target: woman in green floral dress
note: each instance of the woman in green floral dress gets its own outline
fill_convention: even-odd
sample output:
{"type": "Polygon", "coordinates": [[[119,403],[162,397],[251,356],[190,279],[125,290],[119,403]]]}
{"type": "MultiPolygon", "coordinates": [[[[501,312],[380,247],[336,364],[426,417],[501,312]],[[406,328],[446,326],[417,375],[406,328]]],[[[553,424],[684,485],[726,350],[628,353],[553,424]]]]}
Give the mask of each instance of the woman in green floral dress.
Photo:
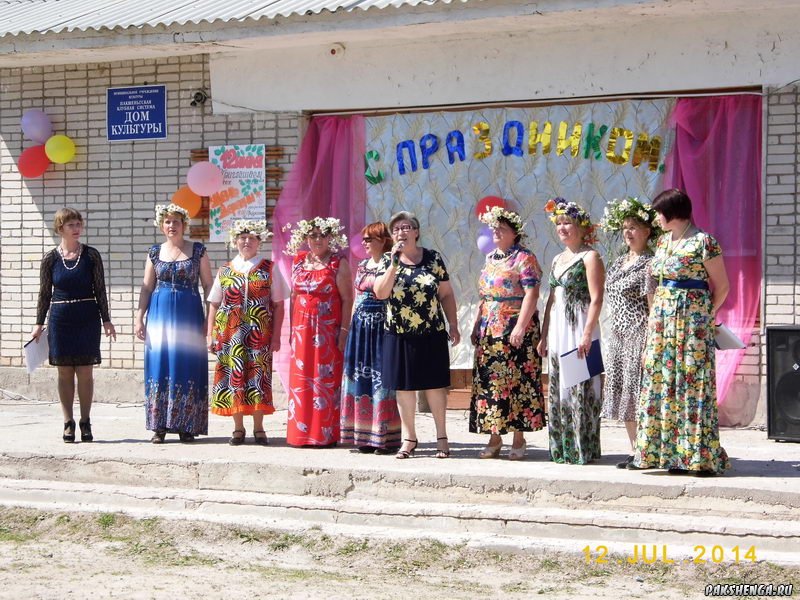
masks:
{"type": "Polygon", "coordinates": [[[634,459],[628,469],[666,468],[673,474],[690,473],[702,476],[719,474],[729,467],[728,457],[719,440],[715,374],[714,317],[727,295],[729,286],[719,244],[713,237],[697,228],[691,221],[691,199],[681,190],[666,190],[653,201],[662,228],[667,232],[659,240],[651,266],[651,272],[658,285],[649,319],[642,390],[638,412],[638,434],[634,459]]]}
{"type": "Polygon", "coordinates": [[[601,383],[599,374],[573,386],[566,386],[561,378],[561,355],[576,349],[580,358],[588,353],[593,341],[599,339],[598,322],[603,300],[605,273],[603,264],[597,252],[589,244],[593,237],[594,227],[587,212],[575,203],[559,198],[549,200],[545,208],[556,227],[556,233],[566,249],[554,258],[549,278],[550,292],[544,314],[539,352],[542,357],[549,353],[548,408],[548,422],[550,457],[556,463],[585,464],[601,457],[600,438],[600,417],[602,406],[601,383]]]}

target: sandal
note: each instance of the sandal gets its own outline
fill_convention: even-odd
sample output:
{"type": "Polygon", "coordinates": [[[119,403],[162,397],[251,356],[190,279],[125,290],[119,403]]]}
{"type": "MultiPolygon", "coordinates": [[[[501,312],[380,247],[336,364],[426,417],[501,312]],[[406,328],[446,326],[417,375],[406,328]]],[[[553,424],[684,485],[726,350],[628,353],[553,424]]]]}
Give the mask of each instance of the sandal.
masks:
{"type": "MultiPolygon", "coordinates": [[[[435,457],[441,459],[450,458],[450,453],[449,444],[448,442],[448,447],[445,451],[437,448],[437,453],[436,451],[435,457]]],[[[443,440],[448,441],[447,435],[443,437],[437,437],[437,447],[439,441],[443,440]]]]}
{"type": "Polygon", "coordinates": [[[478,453],[478,457],[481,459],[495,459],[499,457],[502,446],[502,439],[501,442],[494,446],[486,444],[488,445],[478,453]]]}
{"type": "Polygon", "coordinates": [[[62,438],[65,443],[73,443],[75,440],[75,420],[71,419],[64,423],[64,428],[62,438]]]}
{"type": "Polygon", "coordinates": [[[523,460],[525,456],[527,447],[527,442],[523,441],[522,445],[518,447],[512,447],[508,455],[509,460],[516,461],[523,460]]]}
{"type": "Polygon", "coordinates": [[[246,432],[244,429],[240,430],[237,429],[232,432],[232,436],[229,440],[229,445],[233,446],[237,446],[241,445],[245,443],[246,432]],[[236,435],[240,433],[242,435],[236,435]]]}
{"type": "Polygon", "coordinates": [[[165,430],[156,430],[150,440],[152,444],[163,444],[165,440],[166,432],[165,430]]]}
{"type": "Polygon", "coordinates": [[[268,445],[268,439],[265,430],[254,430],[253,432],[254,440],[257,445],[266,446],[268,445]],[[264,435],[257,435],[262,434],[264,435]]]}
{"type": "Polygon", "coordinates": [[[413,446],[407,450],[405,450],[401,447],[395,456],[396,459],[408,459],[413,455],[418,444],[417,440],[406,439],[403,441],[413,444],[413,446]]]}
{"type": "Polygon", "coordinates": [[[84,421],[79,421],[79,426],[81,433],[81,442],[93,442],[93,436],[91,428],[91,423],[89,418],[84,421]]]}

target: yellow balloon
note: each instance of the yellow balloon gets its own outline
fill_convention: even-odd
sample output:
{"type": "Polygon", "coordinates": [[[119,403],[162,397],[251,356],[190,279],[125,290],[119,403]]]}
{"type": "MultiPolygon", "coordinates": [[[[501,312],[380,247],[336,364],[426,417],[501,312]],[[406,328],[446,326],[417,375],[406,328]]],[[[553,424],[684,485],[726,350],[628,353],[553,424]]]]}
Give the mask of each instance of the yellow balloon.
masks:
{"type": "Polygon", "coordinates": [[[64,135],[54,135],[49,138],[45,145],[45,152],[48,158],[54,163],[63,164],[72,160],[75,155],[75,144],[70,138],[64,135]]]}

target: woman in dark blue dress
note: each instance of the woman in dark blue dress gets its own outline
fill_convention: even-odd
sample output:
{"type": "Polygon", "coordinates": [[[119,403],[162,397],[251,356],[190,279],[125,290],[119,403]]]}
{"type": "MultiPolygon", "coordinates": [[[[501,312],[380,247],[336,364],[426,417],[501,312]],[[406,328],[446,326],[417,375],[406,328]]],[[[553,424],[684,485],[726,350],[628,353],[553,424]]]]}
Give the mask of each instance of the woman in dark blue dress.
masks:
{"type": "Polygon", "coordinates": [[[211,290],[212,276],[205,246],[197,242],[192,243],[184,239],[184,230],[189,217],[186,210],[174,204],[156,206],[156,224],[166,236],[166,242],[151,247],[148,253],[135,323],[135,335],[145,342],[145,394],[146,428],[154,432],[151,443],[163,443],[166,433],[178,433],[181,442],[191,442],[197,434],[207,435],[208,417],[208,359],[205,335],[205,320],[202,300],[211,290]],[[203,282],[204,296],[199,295],[198,281],[203,282]]]}
{"type": "Polygon", "coordinates": [[[40,271],[40,288],[37,307],[37,323],[31,336],[38,344],[49,311],[47,338],[49,346],[49,363],[58,368],[58,390],[64,418],[63,440],[67,443],[75,442],[75,424],[73,413],[76,379],[81,415],[79,422],[82,442],[93,442],[90,413],[93,396],[93,366],[101,362],[100,345],[101,323],[107,337],[117,340],[115,329],[110,319],[104,279],[103,263],[98,250],[80,243],[83,226],[82,214],[71,208],[62,208],[56,214],[54,221],[54,232],[62,237],[60,245],[43,256],[40,271]]]}

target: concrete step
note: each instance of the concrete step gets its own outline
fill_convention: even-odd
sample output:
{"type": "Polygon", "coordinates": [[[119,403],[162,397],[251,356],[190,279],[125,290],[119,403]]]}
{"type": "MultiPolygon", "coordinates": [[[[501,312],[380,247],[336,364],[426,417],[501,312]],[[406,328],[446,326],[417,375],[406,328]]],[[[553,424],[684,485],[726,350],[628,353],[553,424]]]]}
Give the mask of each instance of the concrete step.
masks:
{"type": "Polygon", "coordinates": [[[697,558],[712,562],[712,549],[716,546],[714,558],[723,562],[746,561],[745,555],[752,547],[756,559],[788,564],[799,564],[800,522],[710,516],[700,511],[690,515],[532,506],[527,504],[510,505],[417,501],[261,493],[225,490],[209,490],[99,484],[79,484],[61,481],[18,479],[0,479],[0,504],[56,511],[122,512],[139,518],[152,517],[219,522],[242,527],[259,527],[296,532],[316,527],[332,535],[401,539],[415,537],[433,538],[449,543],[537,552],[551,549],[580,554],[588,546],[594,556],[602,546],[608,550],[610,560],[622,560],[644,546],[649,557],[687,561],[697,558]]]}

